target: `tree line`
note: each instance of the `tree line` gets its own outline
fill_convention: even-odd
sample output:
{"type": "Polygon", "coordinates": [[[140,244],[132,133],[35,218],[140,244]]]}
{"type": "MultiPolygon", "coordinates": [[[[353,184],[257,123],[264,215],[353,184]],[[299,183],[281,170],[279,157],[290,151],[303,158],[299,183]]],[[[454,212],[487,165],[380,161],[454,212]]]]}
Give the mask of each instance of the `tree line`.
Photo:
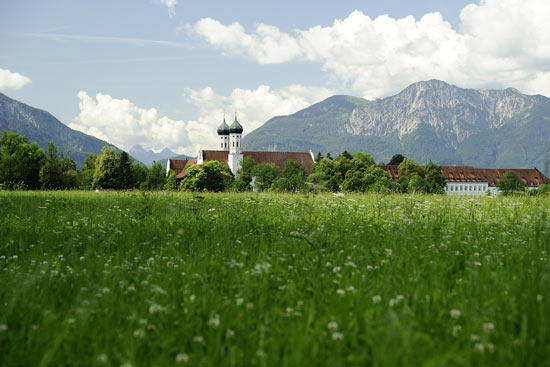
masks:
{"type": "MultiPolygon", "coordinates": [[[[173,171],[166,175],[164,167],[158,162],[148,168],[132,159],[125,151],[119,152],[113,147],[104,147],[101,154],[89,154],[80,170],[70,158],[61,156],[56,146],[50,142],[45,152],[35,143],[31,143],[24,137],[11,132],[5,132],[0,139],[0,189],[46,189],[50,190],[69,189],[82,189],[87,190],[102,189],[125,190],[131,189],[152,190],[208,191],[217,192],[226,191],[243,192],[248,191],[303,192],[314,190],[328,190],[334,192],[367,192],[444,194],[446,182],[439,165],[430,162],[424,166],[419,165],[413,160],[398,154],[393,156],[388,165],[398,166],[398,178],[395,182],[388,173],[379,167],[383,162],[377,166],[371,154],[358,152],[353,154],[345,151],[334,159],[328,153],[325,158],[319,153],[308,178],[303,165],[291,160],[287,161],[282,169],[272,163],[257,163],[250,157],[245,156],[235,178],[226,163],[215,161],[189,167],[182,180],[178,182],[173,171]]],[[[517,179],[515,173],[510,171],[499,181],[498,188],[503,195],[525,193],[525,183],[517,179]]],[[[550,185],[546,184],[529,193],[533,195],[550,193],[550,185]]]]}
{"type": "Polygon", "coordinates": [[[327,190],[335,192],[395,192],[404,193],[408,192],[441,194],[445,193],[445,178],[441,172],[441,167],[430,162],[425,166],[420,166],[411,159],[396,155],[390,163],[398,165],[399,179],[395,182],[386,171],[378,167],[370,154],[360,152],[352,154],[345,151],[336,158],[318,156],[317,161],[313,166],[311,174],[307,178],[304,167],[296,161],[288,160],[282,169],[271,163],[263,163],[257,164],[251,157],[245,157],[235,179],[226,164],[214,161],[195,166],[189,168],[179,186],[179,190],[190,191],[235,191],[240,192],[253,190],[260,191],[291,192],[301,192],[316,189],[327,190]]]}
{"type": "Polygon", "coordinates": [[[116,190],[135,189],[142,189],[155,190],[164,189],[167,182],[165,171],[160,163],[155,163],[149,168],[135,161],[125,152],[117,152],[114,147],[104,147],[101,154],[90,154],[86,159],[83,165],[79,170],[71,159],[60,156],[58,149],[52,142],[48,143],[48,147],[45,152],[35,143],[30,143],[26,137],[10,132],[4,132],[0,140],[0,189],[29,189],[33,190],[42,189],[53,190],[76,189],[112,189],[116,190]]]}

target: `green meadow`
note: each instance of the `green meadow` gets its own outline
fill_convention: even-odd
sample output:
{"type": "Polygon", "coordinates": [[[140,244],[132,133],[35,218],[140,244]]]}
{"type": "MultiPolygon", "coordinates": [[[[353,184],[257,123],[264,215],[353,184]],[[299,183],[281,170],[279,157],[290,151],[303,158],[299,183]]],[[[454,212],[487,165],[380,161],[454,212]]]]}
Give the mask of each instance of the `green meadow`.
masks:
{"type": "Polygon", "coordinates": [[[486,198],[386,195],[356,195],[206,194],[118,192],[0,192],[0,366],[447,366],[550,366],[550,199],[530,197],[486,198]]]}

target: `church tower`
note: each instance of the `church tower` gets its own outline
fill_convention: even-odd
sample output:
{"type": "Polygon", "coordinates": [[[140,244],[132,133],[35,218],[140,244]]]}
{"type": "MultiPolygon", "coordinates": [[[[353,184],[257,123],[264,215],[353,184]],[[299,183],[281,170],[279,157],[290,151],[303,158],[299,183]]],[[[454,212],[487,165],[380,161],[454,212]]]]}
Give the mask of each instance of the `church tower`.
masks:
{"type": "Polygon", "coordinates": [[[230,144],[229,141],[230,129],[225,120],[225,116],[224,116],[222,124],[218,127],[217,132],[218,135],[220,139],[219,141],[220,143],[220,150],[225,151],[229,151],[230,144]]]}
{"type": "Polygon", "coordinates": [[[229,146],[228,165],[235,176],[237,170],[241,167],[241,163],[243,158],[242,149],[241,145],[243,128],[241,124],[237,121],[237,116],[236,112],[234,121],[229,128],[229,146]]]}

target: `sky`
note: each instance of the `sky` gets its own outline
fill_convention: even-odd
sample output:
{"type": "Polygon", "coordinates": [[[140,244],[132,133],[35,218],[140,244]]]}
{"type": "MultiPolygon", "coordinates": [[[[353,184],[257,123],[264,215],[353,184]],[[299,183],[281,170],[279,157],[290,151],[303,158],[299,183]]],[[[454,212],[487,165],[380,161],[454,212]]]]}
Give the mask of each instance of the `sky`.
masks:
{"type": "Polygon", "coordinates": [[[279,1],[235,0],[231,1],[147,0],[0,0],[0,92],[29,105],[46,110],[70,127],[105,140],[127,151],[136,144],[157,151],[167,147],[178,153],[195,155],[199,148],[214,148],[217,142],[215,131],[225,114],[230,121],[236,111],[246,134],[274,116],[290,114],[335,94],[347,94],[370,99],[392,96],[416,81],[438,79],[466,88],[491,89],[516,88],[524,93],[550,96],[550,0],[447,0],[279,1]]]}

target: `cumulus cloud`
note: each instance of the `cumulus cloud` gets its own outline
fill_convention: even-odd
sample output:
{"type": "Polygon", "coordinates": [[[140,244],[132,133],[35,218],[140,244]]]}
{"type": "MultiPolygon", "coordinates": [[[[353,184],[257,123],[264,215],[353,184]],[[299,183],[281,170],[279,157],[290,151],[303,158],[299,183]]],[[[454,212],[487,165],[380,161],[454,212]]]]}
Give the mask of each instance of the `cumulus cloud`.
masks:
{"type": "Polygon", "coordinates": [[[333,94],[330,89],[296,85],[274,90],[264,84],[254,89],[235,88],[228,96],[218,95],[211,87],[195,90],[185,89],[185,99],[197,109],[197,119],[185,121],[171,119],[165,116],[160,116],[155,108],[146,109],[137,106],[127,99],[118,99],[106,94],[99,93],[93,98],[83,91],[78,92],[80,114],[68,125],[74,129],[81,131],[107,141],[123,149],[128,150],[137,143],[147,149],[159,150],[166,147],[178,153],[195,155],[199,148],[215,148],[217,144],[216,128],[221,123],[224,112],[227,112],[227,122],[233,121],[233,111],[238,112],[238,118],[247,134],[275,115],[291,114],[333,94]]]}
{"type": "Polygon", "coordinates": [[[27,77],[15,72],[11,72],[10,70],[0,68],[0,90],[20,89],[26,85],[31,83],[31,79],[27,77]]]}
{"type": "Polygon", "coordinates": [[[210,87],[197,90],[187,89],[185,94],[187,101],[198,108],[198,119],[188,122],[189,137],[196,147],[213,148],[217,147],[217,138],[215,131],[221,122],[225,112],[227,122],[231,123],[234,117],[233,112],[238,112],[238,119],[243,126],[245,135],[259,127],[270,118],[279,115],[288,115],[331,96],[334,92],[326,88],[312,87],[294,85],[274,90],[265,85],[261,85],[255,89],[247,89],[235,88],[228,96],[218,95],[210,87]]]}
{"type": "Polygon", "coordinates": [[[90,97],[85,91],[79,91],[78,96],[80,113],[68,127],[86,133],[107,141],[123,149],[128,150],[135,145],[139,144],[146,149],[159,149],[165,147],[180,152],[193,150],[187,135],[187,125],[184,121],[171,119],[165,116],[160,116],[155,108],[140,108],[127,99],[118,99],[106,94],[98,93],[95,98],[90,97]]]}
{"type": "Polygon", "coordinates": [[[175,9],[177,4],[177,0],[158,0],[156,1],[164,5],[168,8],[169,16],[172,17],[176,14],[175,9]]]}
{"type": "Polygon", "coordinates": [[[435,78],[470,87],[516,87],[524,92],[550,95],[550,85],[547,81],[550,62],[550,6],[549,0],[481,0],[480,4],[472,4],[465,7],[460,13],[460,29],[456,30],[438,13],[429,13],[417,20],[411,16],[396,20],[385,14],[374,19],[356,10],[343,20],[335,20],[331,26],[324,27],[318,26],[303,30],[297,30],[290,34],[282,32],[274,26],[258,24],[254,32],[248,34],[239,23],[224,25],[212,18],[204,18],[187,27],[188,33],[201,38],[227,55],[245,57],[262,64],[302,61],[319,62],[324,70],[335,76],[355,91],[368,98],[379,97],[398,91],[409,84],[421,80],[435,78]]]}

